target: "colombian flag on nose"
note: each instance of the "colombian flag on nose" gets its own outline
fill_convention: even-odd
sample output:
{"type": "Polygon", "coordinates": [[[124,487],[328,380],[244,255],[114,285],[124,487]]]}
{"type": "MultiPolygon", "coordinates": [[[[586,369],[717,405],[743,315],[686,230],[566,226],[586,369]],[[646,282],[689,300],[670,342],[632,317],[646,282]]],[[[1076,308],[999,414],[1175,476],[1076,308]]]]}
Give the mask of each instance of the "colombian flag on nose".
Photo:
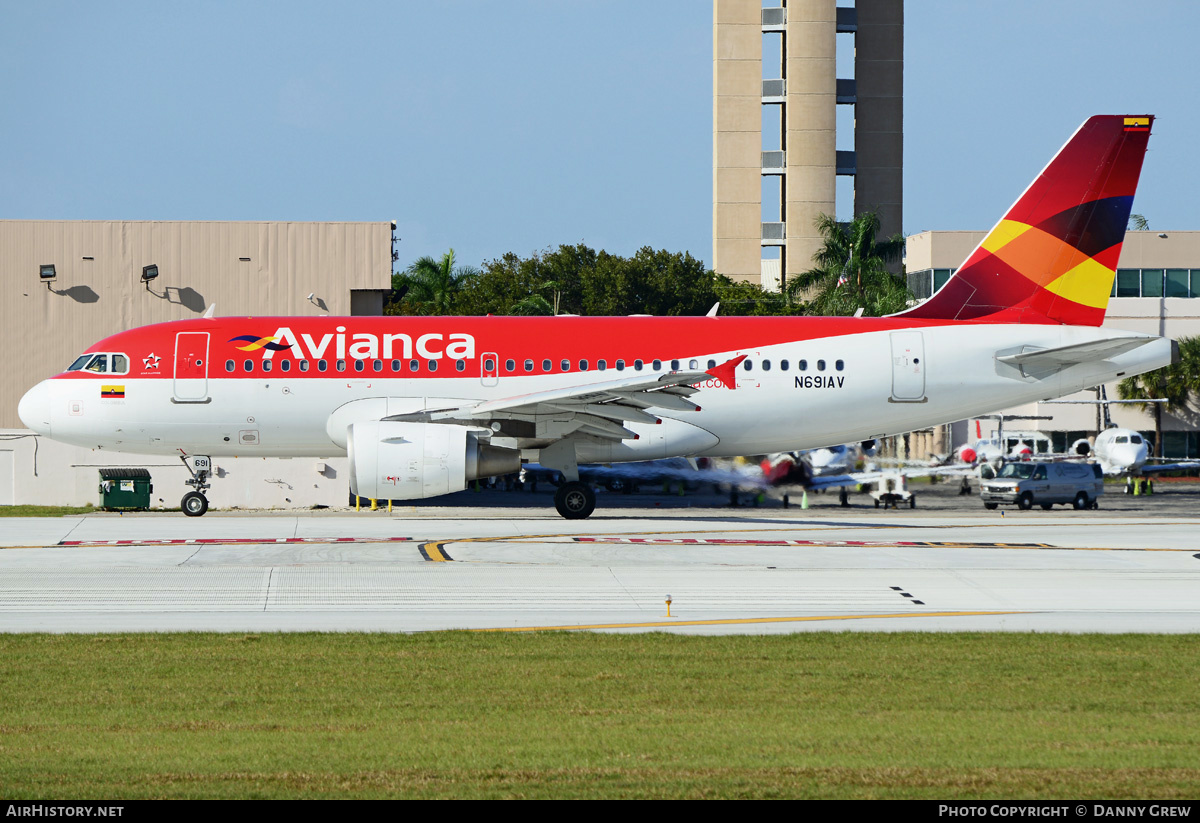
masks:
{"type": "Polygon", "coordinates": [[[101,397],[104,399],[125,399],[125,385],[102,385],[101,390],[101,397]]]}

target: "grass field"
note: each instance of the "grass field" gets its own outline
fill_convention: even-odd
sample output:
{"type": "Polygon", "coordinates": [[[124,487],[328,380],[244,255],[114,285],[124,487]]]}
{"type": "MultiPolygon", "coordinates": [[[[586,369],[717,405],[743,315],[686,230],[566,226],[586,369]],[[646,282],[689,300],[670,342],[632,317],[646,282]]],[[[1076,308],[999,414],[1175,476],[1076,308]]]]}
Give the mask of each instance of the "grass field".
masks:
{"type": "Polygon", "coordinates": [[[97,511],[91,504],[82,507],[60,506],[25,505],[8,505],[0,506],[0,517],[58,517],[70,515],[91,514],[97,511]]]}
{"type": "Polygon", "coordinates": [[[436,633],[419,635],[310,634],[6,635],[0,643],[0,797],[23,798],[257,797],[549,797],[1194,798],[1200,795],[1200,644],[1195,636],[815,633],[769,636],[436,633]]]}

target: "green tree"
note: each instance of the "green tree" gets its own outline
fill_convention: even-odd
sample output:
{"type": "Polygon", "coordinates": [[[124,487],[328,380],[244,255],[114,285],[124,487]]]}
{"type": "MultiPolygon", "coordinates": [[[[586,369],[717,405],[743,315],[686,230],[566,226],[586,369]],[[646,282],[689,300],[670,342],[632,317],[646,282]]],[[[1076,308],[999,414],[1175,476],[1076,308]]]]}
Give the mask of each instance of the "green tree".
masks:
{"type": "Polygon", "coordinates": [[[809,313],[829,316],[853,314],[861,307],[868,316],[879,316],[903,310],[912,296],[903,281],[888,271],[888,264],[900,259],[906,241],[900,233],[881,241],[877,237],[880,227],[878,216],[870,212],[863,212],[848,223],[839,223],[834,217],[824,214],[818,216],[815,226],[823,237],[823,245],[813,257],[814,267],[791,280],[787,285],[788,294],[794,299],[807,299],[809,313]]]}
{"type": "Polygon", "coordinates": [[[427,256],[421,257],[409,266],[403,273],[392,276],[392,293],[387,314],[448,315],[457,312],[458,297],[465,282],[477,276],[480,271],[473,267],[455,266],[454,250],[450,249],[439,261],[427,256]]]}
{"type": "Polygon", "coordinates": [[[1200,337],[1185,337],[1178,340],[1180,355],[1179,362],[1153,371],[1123,379],[1118,385],[1118,396],[1124,400],[1147,400],[1155,398],[1165,399],[1167,403],[1143,403],[1140,407],[1143,412],[1152,411],[1155,423],[1155,450],[1158,457],[1163,457],[1162,418],[1163,412],[1174,413],[1185,409],[1193,398],[1200,397],[1200,337]]]}

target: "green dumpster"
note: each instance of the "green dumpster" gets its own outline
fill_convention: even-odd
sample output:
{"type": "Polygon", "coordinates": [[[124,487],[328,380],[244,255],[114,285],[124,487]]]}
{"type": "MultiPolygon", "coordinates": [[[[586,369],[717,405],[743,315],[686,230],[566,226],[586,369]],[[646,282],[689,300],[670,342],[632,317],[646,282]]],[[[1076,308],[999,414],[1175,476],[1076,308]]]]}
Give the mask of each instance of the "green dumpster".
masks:
{"type": "Polygon", "coordinates": [[[149,471],[143,468],[104,468],[99,470],[100,480],[100,507],[105,510],[122,509],[148,509],[153,488],[149,471]]]}

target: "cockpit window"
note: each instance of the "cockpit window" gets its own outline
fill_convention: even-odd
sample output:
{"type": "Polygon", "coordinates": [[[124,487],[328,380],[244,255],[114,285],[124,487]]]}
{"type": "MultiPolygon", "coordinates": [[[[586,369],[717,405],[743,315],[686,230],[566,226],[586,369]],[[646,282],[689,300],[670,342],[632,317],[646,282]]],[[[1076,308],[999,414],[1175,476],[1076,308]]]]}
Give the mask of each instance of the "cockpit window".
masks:
{"type": "Polygon", "coordinates": [[[1119,444],[1128,443],[1129,441],[1127,436],[1119,436],[1115,438],[1115,442],[1119,444]]]}
{"type": "Polygon", "coordinates": [[[1143,442],[1141,437],[1138,435],[1130,435],[1130,442],[1134,444],[1140,444],[1143,442]]]}
{"type": "Polygon", "coordinates": [[[75,360],[68,369],[68,371],[77,371],[84,370],[99,374],[113,373],[118,374],[124,374],[129,371],[127,355],[119,353],[90,353],[82,355],[75,360]]]}

